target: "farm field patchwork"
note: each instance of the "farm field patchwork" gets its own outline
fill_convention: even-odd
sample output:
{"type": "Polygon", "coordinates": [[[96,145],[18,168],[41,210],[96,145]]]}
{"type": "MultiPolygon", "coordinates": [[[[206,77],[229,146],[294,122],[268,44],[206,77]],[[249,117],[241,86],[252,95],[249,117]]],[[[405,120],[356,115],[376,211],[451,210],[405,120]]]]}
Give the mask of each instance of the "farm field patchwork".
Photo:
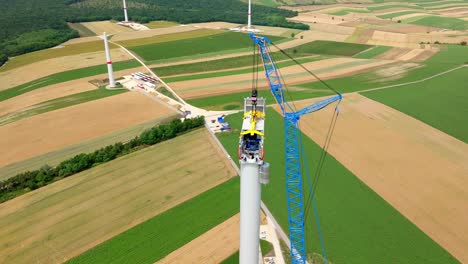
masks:
{"type": "MultiPolygon", "coordinates": [[[[424,123],[385,105],[358,94],[346,94],[340,105],[340,115],[333,134],[333,140],[329,149],[330,154],[356,175],[361,180],[435,241],[464,263],[468,258],[468,254],[464,249],[468,241],[467,229],[468,209],[468,191],[462,187],[468,185],[468,179],[463,175],[468,175],[468,167],[465,161],[468,160],[468,145],[424,123]],[[457,207],[461,210],[451,210],[457,207]]],[[[316,142],[324,142],[334,108],[329,107],[321,111],[301,118],[301,126],[303,133],[316,142]]],[[[318,99],[295,102],[296,107],[303,108],[318,99]]],[[[460,112],[464,107],[459,105],[460,112]]],[[[428,95],[422,95],[425,99],[428,95]]]]}
{"type": "Polygon", "coordinates": [[[113,90],[108,90],[101,86],[100,88],[59,98],[43,102],[36,104],[24,109],[6,115],[0,116],[0,126],[25,118],[40,114],[59,109],[87,102],[96,100],[115,95],[123,93],[129,91],[125,89],[113,90]]]}
{"type": "Polygon", "coordinates": [[[380,15],[378,15],[379,18],[386,19],[397,17],[401,16],[415,13],[417,11],[401,11],[397,12],[391,13],[380,15]]]}
{"type": "Polygon", "coordinates": [[[174,251],[233,216],[239,212],[239,177],[234,178],[187,201],[111,239],[106,241],[98,246],[67,262],[71,264],[76,263],[84,264],[88,263],[92,264],[97,263],[154,263],[174,251]],[[127,245],[133,245],[130,249],[127,245]]]}
{"type": "Polygon", "coordinates": [[[105,32],[108,34],[115,34],[121,32],[130,32],[134,30],[130,28],[118,25],[116,22],[108,21],[98,21],[96,22],[84,22],[80,23],[80,24],[96,34],[97,35],[99,35],[105,32]]]}
{"type": "MultiPolygon", "coordinates": [[[[200,129],[134,153],[88,170],[12,200],[0,205],[0,259],[1,263],[63,262],[123,232],[117,239],[117,246],[135,245],[136,255],[127,255],[128,250],[118,250],[112,253],[114,261],[119,259],[114,253],[125,255],[134,262],[143,256],[137,253],[155,254],[151,243],[149,252],[143,244],[136,243],[146,238],[155,239],[161,238],[165,232],[177,242],[167,244],[180,245],[180,236],[185,237],[184,228],[196,237],[196,228],[203,229],[235,214],[238,195],[238,181],[228,181],[235,173],[205,129],[200,129]],[[206,193],[195,199],[195,203],[200,201],[208,204],[194,205],[194,201],[181,205],[179,209],[163,212],[200,194],[226,181],[229,183],[206,193]],[[218,214],[212,216],[211,221],[194,221],[200,215],[208,214],[207,210],[212,210],[211,204],[226,203],[226,206],[216,206],[218,214]],[[142,231],[147,234],[148,229],[156,236],[133,236],[131,232],[142,231]],[[121,237],[129,236],[135,240],[121,244],[121,237]],[[159,230],[153,229],[155,221],[150,218],[162,213],[156,220],[159,230]],[[148,228],[144,226],[149,222],[154,224],[148,228]],[[161,216],[166,222],[161,224],[161,216]],[[179,229],[179,236],[174,232],[179,229]]],[[[88,258],[95,263],[111,263],[88,258]]],[[[106,257],[109,251],[103,251],[101,257],[106,257]]],[[[87,259],[86,253],[79,263],[87,259]]],[[[93,258],[99,258],[98,254],[93,254],[93,258]]],[[[162,251],[168,249],[161,246],[162,251]]]]}
{"type": "MultiPolygon", "coordinates": [[[[9,61],[4,66],[0,67],[0,72],[7,71],[18,67],[27,65],[32,63],[54,58],[81,54],[86,53],[94,52],[103,50],[103,41],[93,41],[91,42],[82,43],[76,44],[68,45],[58,48],[54,48],[37,51],[18,56],[13,59],[9,61]]],[[[117,46],[110,44],[111,49],[117,48],[117,46]]]]}
{"type": "MultiPolygon", "coordinates": [[[[96,52],[86,53],[49,59],[42,61],[33,63],[4,72],[0,72],[0,90],[4,90],[52,75],[69,71],[96,66],[100,66],[105,68],[104,65],[106,60],[105,55],[101,50],[96,52]]],[[[114,63],[131,61],[133,58],[127,53],[121,49],[111,49],[111,55],[114,63]]]]}
{"type": "MultiPolygon", "coordinates": [[[[329,260],[333,263],[425,263],[458,263],[455,259],[416,227],[332,157],[328,156],[324,165],[322,175],[318,184],[316,199],[329,260]]],[[[285,191],[283,122],[280,115],[270,108],[267,111],[266,134],[266,154],[265,158],[271,165],[271,180],[269,184],[263,187],[262,194],[263,200],[267,205],[283,228],[287,231],[287,211],[285,191]]],[[[321,148],[306,136],[302,137],[309,166],[314,173],[319,159],[321,148]]],[[[313,220],[313,215],[308,215],[306,228],[308,241],[307,248],[308,252],[320,252],[318,237],[313,220]]],[[[236,157],[236,152],[238,141],[238,131],[231,133],[220,134],[219,138],[232,157],[236,157]]],[[[225,120],[234,128],[240,127],[242,113],[228,116],[225,120]]],[[[307,181],[304,177],[305,197],[309,194],[307,181]]],[[[313,214],[311,209],[308,214],[313,214]]]]}
{"type": "MultiPolygon", "coordinates": [[[[457,45],[446,45],[437,53],[427,60],[421,63],[422,67],[418,67],[408,70],[401,70],[400,66],[396,65],[396,67],[389,67],[386,69],[369,71],[351,76],[327,80],[327,83],[342,93],[352,92],[406,83],[421,80],[460,66],[464,64],[468,55],[468,47],[457,45]]],[[[301,87],[310,88],[319,88],[323,85],[315,81],[307,84],[302,84],[301,87]]]]}
{"type": "Polygon", "coordinates": [[[376,47],[366,50],[354,56],[356,58],[366,59],[370,59],[375,57],[386,52],[392,48],[393,47],[383,46],[376,46],[376,47]]]}
{"type": "Polygon", "coordinates": [[[351,43],[338,42],[330,41],[317,40],[312,42],[298,46],[287,51],[295,56],[295,54],[320,54],[329,55],[348,56],[352,56],[369,48],[374,47],[370,45],[351,43]]]}
{"type": "Polygon", "coordinates": [[[460,69],[424,82],[381,90],[367,92],[361,93],[365,96],[385,104],[409,115],[453,136],[468,144],[468,119],[465,114],[468,113],[468,95],[465,88],[468,81],[468,66],[460,69]]]}
{"type": "MultiPolygon", "coordinates": [[[[195,74],[186,75],[173,77],[164,78],[164,81],[168,83],[175,82],[200,79],[217,77],[234,75],[248,73],[252,73],[252,67],[241,69],[226,71],[219,71],[207,73],[195,74]]],[[[320,60],[324,59],[324,56],[314,56],[310,58],[297,59],[298,62],[303,63],[311,62],[320,60]]],[[[284,67],[293,66],[297,64],[292,61],[277,61],[277,67],[284,67]]]]}
{"type": "MultiPolygon", "coordinates": [[[[97,65],[97,66],[93,66],[59,73],[47,76],[24,84],[15,87],[0,91],[0,102],[14,97],[31,91],[51,85],[64,82],[105,73],[107,72],[107,65],[97,65]]],[[[117,62],[113,64],[114,71],[118,71],[126,69],[134,68],[140,66],[138,62],[134,60],[130,60],[132,61],[117,62]]]]}
{"type": "Polygon", "coordinates": [[[62,161],[70,158],[81,153],[89,153],[106,146],[111,145],[117,142],[126,142],[139,135],[145,130],[160,124],[162,124],[179,117],[179,114],[175,113],[171,113],[164,116],[156,118],[150,121],[125,128],[75,144],[53,151],[11,164],[0,168],[0,181],[4,180],[17,174],[22,172],[35,170],[45,165],[54,166],[58,165],[62,161]]]}
{"type": "MultiPolygon", "coordinates": [[[[247,34],[228,32],[209,36],[173,41],[130,47],[131,50],[140,56],[146,61],[151,61],[169,59],[194,55],[229,51],[246,49],[251,47],[251,40],[247,34]]],[[[271,37],[273,41],[279,40],[284,38],[278,37],[271,37]]]]}
{"type": "Polygon", "coordinates": [[[417,17],[413,19],[406,20],[402,21],[405,23],[409,23],[419,25],[434,27],[440,28],[444,28],[456,30],[467,30],[468,28],[468,21],[463,20],[458,18],[445,17],[435,16],[424,16],[422,17],[417,17]]]}
{"type": "Polygon", "coordinates": [[[219,263],[234,252],[239,251],[239,242],[240,236],[239,232],[240,222],[240,214],[237,214],[230,218],[201,235],[178,249],[177,249],[162,259],[158,261],[158,264],[189,263],[193,262],[202,263],[219,263]]]}
{"type": "Polygon", "coordinates": [[[23,119],[0,127],[0,147],[12,150],[8,152],[0,152],[0,167],[46,153],[86,140],[112,132],[129,126],[143,123],[158,117],[163,117],[175,111],[137,92],[130,92],[117,95],[69,107],[23,119]],[[13,138],[7,135],[17,135],[13,138]]]}
{"type": "Polygon", "coordinates": [[[119,41],[117,43],[126,47],[133,47],[147,45],[176,41],[211,36],[221,34],[225,31],[220,30],[204,29],[198,29],[196,30],[191,30],[187,32],[178,32],[159,35],[149,37],[145,38],[139,38],[119,41]]]}

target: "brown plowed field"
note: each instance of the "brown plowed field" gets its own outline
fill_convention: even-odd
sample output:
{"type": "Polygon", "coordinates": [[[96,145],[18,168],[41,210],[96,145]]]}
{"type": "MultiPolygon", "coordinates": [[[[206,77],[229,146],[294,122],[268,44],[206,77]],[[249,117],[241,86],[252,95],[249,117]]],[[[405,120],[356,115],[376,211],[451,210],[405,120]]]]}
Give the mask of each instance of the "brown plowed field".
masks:
{"type": "MultiPolygon", "coordinates": [[[[330,147],[329,152],[359,178],[423,231],[463,263],[468,263],[468,209],[468,145],[422,122],[384,105],[357,94],[350,94],[345,96],[340,107],[341,111],[330,147]]],[[[334,107],[330,107],[325,110],[302,118],[301,127],[303,132],[319,144],[323,143],[334,107]]],[[[304,102],[296,103],[297,107],[306,106],[304,102]]]]}
{"type": "Polygon", "coordinates": [[[239,249],[239,235],[240,215],[237,214],[219,225],[213,228],[207,232],[175,251],[156,263],[161,264],[193,263],[214,264],[220,263],[234,253],[239,249]]]}
{"type": "Polygon", "coordinates": [[[4,203],[0,205],[0,264],[61,263],[147,220],[223,182],[236,175],[206,129],[200,129],[190,133],[133,153],[67,178],[4,203]]]}
{"type": "Polygon", "coordinates": [[[120,129],[170,114],[172,110],[139,93],[131,92],[73,106],[26,118],[0,127],[0,148],[6,150],[0,153],[0,166],[2,166],[45,153],[120,129]]]}

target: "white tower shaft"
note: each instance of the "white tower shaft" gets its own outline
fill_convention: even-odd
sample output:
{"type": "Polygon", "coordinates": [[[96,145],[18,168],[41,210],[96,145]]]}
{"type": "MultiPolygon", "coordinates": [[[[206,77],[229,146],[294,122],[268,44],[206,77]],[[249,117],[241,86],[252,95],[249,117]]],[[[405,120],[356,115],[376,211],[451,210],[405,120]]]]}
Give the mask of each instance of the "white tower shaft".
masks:
{"type": "Polygon", "coordinates": [[[106,61],[108,69],[109,81],[109,87],[115,87],[115,81],[113,73],[113,69],[110,52],[107,35],[104,31],[103,36],[105,49],[106,57],[106,61]]]}
{"type": "Polygon", "coordinates": [[[129,22],[128,19],[127,8],[126,4],[126,0],[123,0],[123,8],[124,12],[125,22],[129,22]]]}
{"type": "Polygon", "coordinates": [[[245,161],[241,161],[241,186],[240,209],[240,248],[239,263],[244,264],[258,264],[259,258],[259,237],[260,215],[261,188],[260,183],[260,165],[257,163],[245,161]]]}
{"type": "Polygon", "coordinates": [[[252,17],[251,8],[251,0],[249,0],[248,13],[248,29],[252,28],[251,27],[251,15],[252,17]]]}

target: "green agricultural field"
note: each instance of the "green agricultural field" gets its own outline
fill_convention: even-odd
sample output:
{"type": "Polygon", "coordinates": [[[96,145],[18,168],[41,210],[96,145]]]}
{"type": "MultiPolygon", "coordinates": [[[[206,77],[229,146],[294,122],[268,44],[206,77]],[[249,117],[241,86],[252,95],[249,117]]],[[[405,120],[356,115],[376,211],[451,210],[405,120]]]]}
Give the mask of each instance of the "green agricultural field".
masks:
{"type": "MultiPolygon", "coordinates": [[[[221,59],[206,61],[199,62],[186,64],[182,64],[170,66],[156,67],[151,69],[159,75],[157,76],[168,76],[182,74],[194,73],[210,71],[225,70],[229,69],[249,66],[253,65],[253,60],[252,55],[243,55],[245,56],[240,56],[221,59]]],[[[288,59],[286,56],[278,52],[273,52],[272,55],[275,60],[284,60],[288,59]]],[[[259,59],[258,64],[262,63],[259,59]]],[[[301,56],[295,56],[297,58],[301,56]]]]}
{"type": "MultiPolygon", "coordinates": [[[[446,45],[441,47],[441,50],[433,56],[422,63],[422,67],[411,70],[398,76],[390,76],[391,78],[386,77],[379,74],[378,70],[373,70],[368,72],[357,74],[352,76],[344,77],[328,80],[326,82],[333,87],[342,93],[361,91],[363,90],[383,87],[391,85],[396,85],[420,80],[431,77],[434,75],[462,65],[468,61],[468,46],[452,45],[446,45]]],[[[324,86],[318,82],[312,82],[305,84],[301,84],[300,87],[312,89],[320,89],[324,86]]]]}
{"type": "MultiPolygon", "coordinates": [[[[327,252],[330,262],[335,264],[346,263],[352,264],[373,263],[405,263],[420,264],[458,263],[454,258],[374,192],[331,156],[328,156],[324,164],[322,173],[317,184],[316,200],[327,252]]],[[[287,230],[287,208],[285,190],[284,142],[283,121],[280,115],[270,108],[266,112],[266,140],[265,145],[266,153],[265,160],[271,164],[270,175],[270,183],[262,188],[262,199],[266,204],[284,230],[287,230]]],[[[302,139],[306,155],[305,161],[313,173],[315,172],[322,148],[303,134],[302,139]]],[[[321,253],[312,210],[309,210],[306,220],[307,251],[321,253]]],[[[219,134],[219,138],[226,149],[232,157],[236,157],[239,130],[232,133],[219,134]]],[[[241,127],[242,113],[228,116],[225,120],[234,128],[241,127]]],[[[305,198],[309,193],[308,180],[304,178],[305,198]]]]}
{"type": "Polygon", "coordinates": [[[343,16],[352,13],[367,13],[371,12],[365,9],[343,9],[338,11],[328,13],[328,14],[332,15],[343,16]]]}
{"type": "MultiPolygon", "coordinates": [[[[187,39],[140,46],[132,47],[130,49],[141,57],[147,61],[151,61],[169,59],[211,53],[241,50],[247,51],[252,45],[252,41],[247,34],[231,32],[225,32],[223,33],[209,36],[187,39]]],[[[270,37],[274,41],[279,40],[284,38],[278,37],[270,37]]]]}
{"type": "MultiPolygon", "coordinates": [[[[0,91],[0,102],[25,93],[44,87],[55,84],[73,80],[96,75],[106,73],[107,69],[106,65],[98,65],[94,66],[62,72],[47,76],[24,84],[15,87],[0,91]]],[[[138,62],[134,60],[129,61],[117,62],[113,64],[114,71],[118,71],[126,69],[133,68],[140,66],[138,62]]]]}
{"type": "Polygon", "coordinates": [[[116,42],[126,47],[134,47],[154,44],[166,42],[181,40],[196,38],[210,36],[220,34],[225,32],[221,30],[205,29],[199,29],[191,31],[184,32],[172,33],[168,34],[158,35],[152,37],[146,38],[133,39],[121,41],[116,42]]]}
{"type": "Polygon", "coordinates": [[[185,64],[151,68],[159,76],[168,76],[181,74],[196,73],[200,72],[221,70],[228,69],[243,67],[247,66],[252,65],[252,55],[244,55],[246,56],[241,56],[229,58],[214,60],[185,64]]]}
{"type": "Polygon", "coordinates": [[[312,42],[301,45],[294,48],[286,50],[295,57],[298,55],[311,54],[322,54],[329,55],[348,56],[352,56],[369,48],[374,47],[370,45],[351,43],[340,42],[328,41],[317,40],[312,42]]]}
{"type": "Polygon", "coordinates": [[[93,264],[98,263],[133,263],[138,264],[155,262],[221,223],[239,212],[239,190],[240,186],[238,176],[214,188],[199,195],[194,198],[159,215],[107,241],[71,260],[65,263],[77,263],[84,264],[89,263],[93,264]]]}
{"type": "MultiPolygon", "coordinates": [[[[243,105],[243,101],[239,101],[239,98],[243,98],[249,95],[249,92],[241,92],[239,93],[235,93],[217,96],[202,98],[191,99],[187,100],[188,103],[198,107],[203,108],[209,110],[229,110],[242,109],[243,105]]],[[[319,88],[289,87],[290,89],[286,96],[294,98],[294,100],[299,100],[330,95],[333,93],[327,88],[323,86],[324,87],[319,88]]],[[[265,97],[268,104],[273,104],[275,100],[270,91],[266,89],[264,90],[259,90],[259,96],[265,97]]]]}
{"type": "MultiPolygon", "coordinates": [[[[102,41],[93,41],[84,43],[68,45],[61,48],[51,49],[47,49],[29,53],[15,57],[8,61],[9,62],[0,68],[0,72],[10,70],[22,66],[36,62],[59,57],[75,55],[92,52],[101,51],[103,50],[103,45],[102,41]]],[[[110,44],[110,49],[117,48],[116,45],[110,44]]]]}
{"type": "Polygon", "coordinates": [[[383,19],[387,19],[405,15],[410,14],[416,13],[418,11],[402,11],[398,12],[392,13],[376,16],[383,19]]]}
{"type": "Polygon", "coordinates": [[[413,24],[433,27],[450,29],[459,30],[467,30],[468,28],[468,21],[463,20],[461,19],[448,17],[430,16],[424,16],[422,17],[417,17],[420,19],[412,20],[405,20],[402,22],[413,24]]]}
{"type": "Polygon", "coordinates": [[[40,114],[59,109],[103,98],[123,93],[129,90],[125,89],[113,90],[108,90],[103,87],[93,90],[71,95],[47,101],[31,106],[27,108],[8,115],[0,116],[0,126],[25,118],[40,114]]]}
{"type": "MultiPolygon", "coordinates": [[[[173,82],[192,80],[207,78],[211,78],[215,77],[226,76],[241,74],[250,73],[252,72],[252,68],[250,66],[249,68],[227,71],[222,71],[207,73],[188,75],[176,77],[171,77],[163,79],[168,83],[173,82]]],[[[300,63],[306,63],[315,61],[323,59],[323,56],[313,56],[312,58],[308,58],[296,59],[300,63]]],[[[295,61],[281,61],[276,63],[277,67],[281,68],[296,65],[295,61]]]]}
{"type": "Polygon", "coordinates": [[[64,160],[71,158],[81,153],[89,153],[106,146],[111,145],[117,142],[126,142],[139,135],[144,131],[159,124],[170,122],[169,121],[179,117],[179,115],[175,113],[169,115],[154,119],[153,120],[126,128],[88,140],[54,151],[22,161],[5,166],[0,168],[0,181],[16,175],[22,172],[36,170],[46,164],[50,166],[55,166],[64,160]]]}
{"type": "MultiPolygon", "coordinates": [[[[269,242],[265,240],[260,239],[259,242],[261,251],[260,251],[263,257],[267,254],[273,250],[273,245],[269,242]]],[[[238,264],[239,262],[239,251],[237,251],[226,259],[221,262],[221,264],[238,264]]]]}
{"type": "Polygon", "coordinates": [[[179,25],[178,23],[170,21],[154,21],[144,24],[147,27],[152,29],[159,28],[163,28],[175,26],[179,25]]]}
{"type": "Polygon", "coordinates": [[[468,82],[468,67],[466,67],[421,83],[362,93],[365,96],[385,104],[424,122],[461,140],[468,144],[468,118],[466,114],[468,111],[468,94],[466,90],[466,85],[468,82]]]}
{"type": "Polygon", "coordinates": [[[366,7],[370,10],[373,11],[377,11],[394,8],[399,8],[416,9],[422,9],[422,7],[415,5],[383,5],[379,6],[372,6],[366,7]]]}
{"type": "Polygon", "coordinates": [[[453,4],[459,4],[468,3],[467,1],[459,0],[457,1],[431,1],[428,3],[418,3],[419,6],[426,7],[431,7],[444,5],[453,4]]]}
{"type": "Polygon", "coordinates": [[[239,251],[238,251],[232,255],[220,263],[223,264],[239,264],[239,251]]]}
{"type": "Polygon", "coordinates": [[[385,46],[375,46],[375,47],[360,53],[354,56],[356,58],[366,59],[370,59],[375,57],[379,55],[384,53],[392,48],[393,47],[385,46]]]}

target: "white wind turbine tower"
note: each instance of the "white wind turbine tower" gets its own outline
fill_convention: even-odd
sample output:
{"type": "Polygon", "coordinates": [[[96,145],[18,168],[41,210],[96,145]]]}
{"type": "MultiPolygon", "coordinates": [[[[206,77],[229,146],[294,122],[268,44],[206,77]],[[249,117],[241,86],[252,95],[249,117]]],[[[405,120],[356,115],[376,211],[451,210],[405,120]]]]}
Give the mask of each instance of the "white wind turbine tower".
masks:
{"type": "Polygon", "coordinates": [[[128,19],[127,8],[126,4],[126,0],[123,0],[123,6],[125,21],[123,22],[127,23],[129,22],[128,19]]]}
{"type": "Polygon", "coordinates": [[[113,88],[114,87],[116,86],[113,72],[113,68],[111,58],[109,46],[108,41],[108,37],[106,33],[104,32],[102,37],[104,41],[105,50],[106,56],[106,61],[108,70],[109,82],[109,87],[113,88]]]}

